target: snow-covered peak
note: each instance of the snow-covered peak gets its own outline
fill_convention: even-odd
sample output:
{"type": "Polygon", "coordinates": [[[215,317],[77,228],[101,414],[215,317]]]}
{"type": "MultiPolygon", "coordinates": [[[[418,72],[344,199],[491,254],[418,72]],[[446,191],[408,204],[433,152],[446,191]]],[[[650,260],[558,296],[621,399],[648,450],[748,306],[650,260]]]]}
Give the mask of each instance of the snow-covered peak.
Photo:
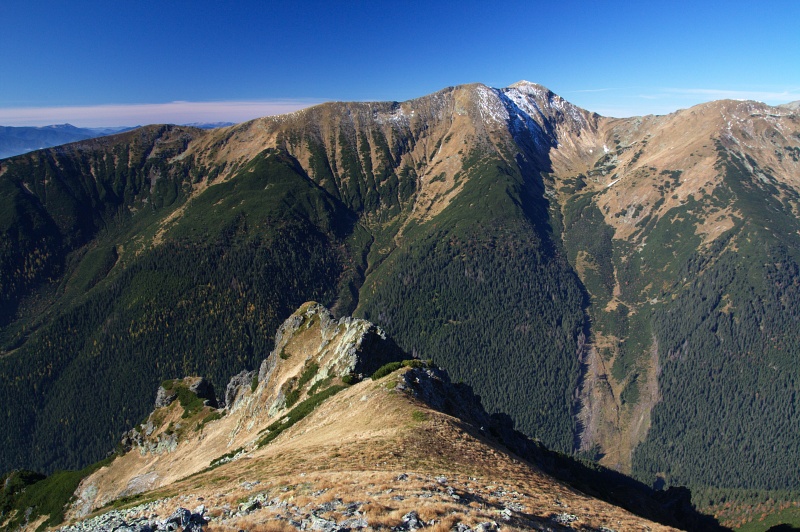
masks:
{"type": "Polygon", "coordinates": [[[527,94],[539,96],[547,95],[551,92],[547,88],[539,84],[535,83],[525,80],[521,80],[509,86],[508,89],[516,89],[522,93],[527,94]]]}
{"type": "Polygon", "coordinates": [[[476,86],[476,92],[478,99],[478,108],[484,121],[489,120],[498,123],[505,123],[509,118],[508,113],[496,90],[481,84],[476,86]]]}

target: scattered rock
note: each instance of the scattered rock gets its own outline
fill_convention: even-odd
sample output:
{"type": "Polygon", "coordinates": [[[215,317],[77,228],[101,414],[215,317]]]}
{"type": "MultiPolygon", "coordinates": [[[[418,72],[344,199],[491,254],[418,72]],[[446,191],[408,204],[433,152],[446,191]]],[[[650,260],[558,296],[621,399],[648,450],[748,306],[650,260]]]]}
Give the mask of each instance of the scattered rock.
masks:
{"type": "Polygon", "coordinates": [[[579,519],[576,515],[567,513],[560,513],[552,517],[552,520],[560,524],[564,525],[569,524],[574,522],[579,519]]]}
{"type": "Polygon", "coordinates": [[[423,527],[424,523],[419,519],[419,515],[414,511],[410,511],[402,517],[402,521],[404,526],[403,530],[410,530],[408,531],[416,530],[423,527]]]}
{"type": "Polygon", "coordinates": [[[135,517],[135,514],[151,510],[155,503],[148,503],[122,511],[114,510],[87,520],[83,521],[58,529],[63,532],[99,532],[103,531],[130,532],[167,532],[171,531],[194,532],[201,532],[203,527],[209,523],[201,513],[194,513],[184,508],[180,507],[167,518],[161,521],[151,518],[135,517]]]}
{"type": "Polygon", "coordinates": [[[317,509],[318,512],[329,512],[333,511],[343,504],[343,501],[340,499],[334,499],[334,500],[321,504],[317,509]]]}
{"type": "Polygon", "coordinates": [[[165,524],[176,523],[182,526],[186,526],[190,521],[192,513],[188,509],[182,508],[178,508],[173,514],[164,521],[165,524]]]}
{"type": "Polygon", "coordinates": [[[244,515],[251,513],[256,510],[261,508],[263,506],[259,500],[254,500],[252,501],[244,502],[239,505],[239,511],[244,515]]]}
{"type": "Polygon", "coordinates": [[[342,530],[353,529],[364,529],[368,527],[368,521],[364,518],[360,517],[346,520],[341,523],[342,530]]]}
{"type": "Polygon", "coordinates": [[[256,485],[260,484],[260,481],[242,481],[240,485],[245,489],[249,491],[253,489],[256,485]]]}

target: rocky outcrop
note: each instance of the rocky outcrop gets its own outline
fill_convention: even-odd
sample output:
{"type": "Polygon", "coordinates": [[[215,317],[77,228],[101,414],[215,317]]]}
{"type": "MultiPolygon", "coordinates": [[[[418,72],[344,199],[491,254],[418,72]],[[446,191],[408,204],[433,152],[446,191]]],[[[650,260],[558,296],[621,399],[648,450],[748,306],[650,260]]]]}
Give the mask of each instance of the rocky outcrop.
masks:
{"type": "Polygon", "coordinates": [[[177,393],[173,390],[169,391],[162,386],[159,386],[156,395],[155,404],[155,408],[160,408],[168,406],[177,398],[177,393]]]}
{"type": "Polygon", "coordinates": [[[390,362],[402,360],[405,356],[403,352],[383,329],[363,319],[344,317],[336,320],[328,309],[317,303],[311,302],[304,305],[281,325],[276,334],[274,350],[262,364],[259,374],[259,382],[267,379],[287,345],[301,332],[312,327],[319,327],[320,342],[319,346],[320,358],[326,355],[332,355],[327,365],[328,372],[340,376],[351,375],[368,376],[382,366],[390,362]]]}
{"type": "MultiPolygon", "coordinates": [[[[164,381],[157,390],[154,411],[144,422],[124,433],[120,441],[120,446],[124,453],[136,448],[143,454],[152,453],[158,454],[173,451],[177,446],[179,439],[178,431],[181,427],[181,423],[165,427],[163,421],[166,414],[156,415],[159,410],[170,408],[179,397],[182,389],[187,391],[198,399],[202,401],[202,407],[217,408],[218,404],[213,385],[206,379],[202,377],[187,377],[183,379],[164,381]]],[[[184,414],[188,414],[186,406],[182,405],[184,414]]],[[[182,403],[186,400],[186,393],[181,399],[182,403]]],[[[194,407],[193,413],[197,413],[198,408],[194,407]]]]}
{"type": "Polygon", "coordinates": [[[225,407],[230,414],[242,410],[236,427],[229,435],[234,440],[242,430],[252,430],[264,416],[271,418],[279,416],[314,393],[336,384],[351,383],[370,375],[383,365],[408,358],[384,330],[366,320],[348,317],[336,319],[327,308],[317,302],[307,302],[281,324],[276,333],[274,348],[260,366],[258,373],[243,371],[231,380],[226,390],[225,407]]]}
{"type": "Polygon", "coordinates": [[[155,505],[147,504],[124,511],[111,511],[93,518],[58,529],[63,532],[103,532],[111,530],[121,532],[175,532],[179,531],[188,532],[200,532],[209,522],[205,517],[205,507],[201,505],[193,511],[180,507],[165,519],[159,519],[142,514],[155,505]]]}
{"type": "MultiPolygon", "coordinates": [[[[203,400],[205,406],[210,406],[216,408],[218,404],[213,386],[208,380],[203,377],[188,377],[183,380],[183,384],[187,386],[190,392],[194,393],[197,397],[203,400]]],[[[157,389],[155,403],[155,409],[168,406],[178,397],[177,388],[173,385],[175,381],[166,381],[157,389]],[[164,387],[168,383],[168,387],[164,387]]]]}
{"type": "Polygon", "coordinates": [[[257,375],[255,371],[250,371],[244,370],[232,377],[226,387],[222,407],[229,409],[235,408],[237,401],[242,395],[248,391],[252,391],[253,380],[257,375]]]}
{"type": "Polygon", "coordinates": [[[155,438],[151,437],[155,428],[152,421],[148,420],[145,424],[130,430],[124,433],[120,441],[120,447],[123,452],[128,452],[134,449],[138,449],[141,454],[159,454],[174,451],[178,443],[178,436],[176,433],[167,431],[157,434],[155,438]]]}

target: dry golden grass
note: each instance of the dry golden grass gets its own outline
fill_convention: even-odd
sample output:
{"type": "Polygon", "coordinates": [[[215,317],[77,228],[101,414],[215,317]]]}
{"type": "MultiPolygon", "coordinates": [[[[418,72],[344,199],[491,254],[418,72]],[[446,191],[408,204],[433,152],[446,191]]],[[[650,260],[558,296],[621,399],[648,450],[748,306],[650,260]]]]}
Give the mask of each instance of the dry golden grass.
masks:
{"type": "Polygon", "coordinates": [[[464,522],[454,515],[451,515],[444,518],[440,521],[435,524],[431,529],[432,532],[450,532],[454,528],[457,523],[464,522]]]}
{"type": "Polygon", "coordinates": [[[403,512],[395,507],[375,502],[371,502],[363,507],[364,514],[369,525],[373,527],[394,527],[400,525],[402,521],[403,512]]]}
{"type": "Polygon", "coordinates": [[[249,532],[293,532],[297,529],[284,520],[274,519],[266,521],[259,521],[255,519],[240,519],[231,524],[216,524],[207,526],[207,532],[237,532],[240,530],[246,530],[249,532]]]}
{"type": "Polygon", "coordinates": [[[451,503],[434,500],[427,502],[430,500],[424,500],[424,502],[420,501],[418,510],[417,511],[420,518],[424,521],[428,522],[432,520],[438,520],[444,516],[459,513],[464,507],[451,503]]]}

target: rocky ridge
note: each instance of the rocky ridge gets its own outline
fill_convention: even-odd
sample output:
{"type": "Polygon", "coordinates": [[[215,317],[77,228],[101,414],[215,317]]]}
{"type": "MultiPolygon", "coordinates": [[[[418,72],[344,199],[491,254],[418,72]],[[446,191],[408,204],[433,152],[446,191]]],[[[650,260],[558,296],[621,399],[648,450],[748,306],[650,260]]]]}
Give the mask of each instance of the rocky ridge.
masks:
{"type": "Polygon", "coordinates": [[[258,373],[244,372],[233,377],[226,388],[224,408],[216,408],[213,390],[203,378],[190,377],[177,381],[166,381],[157,391],[154,411],[143,423],[127,432],[122,439],[122,448],[131,452],[115,460],[114,473],[104,468],[85,480],[79,489],[78,501],[73,506],[76,515],[84,514],[118,497],[127,497],[162,486],[207,467],[211,461],[236,449],[224,462],[239,458],[256,448],[271,422],[281,418],[295,406],[316,393],[349,379],[359,379],[370,374],[383,364],[400,359],[402,353],[381,329],[366,321],[349,317],[336,320],[326,308],[316,303],[307,303],[284,322],[276,334],[275,348],[263,362],[258,373]],[[106,485],[98,492],[97,483],[106,485]]]}
{"type": "Polygon", "coordinates": [[[506,417],[486,414],[470,387],[451,383],[446,372],[418,360],[402,361],[402,354],[380,329],[365,320],[346,318],[335,320],[323,306],[309,302],[287,319],[278,331],[275,348],[258,371],[236,375],[226,391],[227,404],[219,410],[203,397],[208,390],[197,377],[165,382],[159,389],[157,407],[146,423],[125,436],[129,451],[84,480],[76,492],[64,531],[115,530],[198,530],[205,526],[218,530],[246,530],[259,526],[309,530],[500,530],[628,530],[644,526],[653,531],[670,529],[641,519],[617,507],[582,494],[517,456],[526,456],[546,469],[556,463],[540,445],[517,433],[506,417]],[[334,380],[359,382],[336,392],[274,438],[268,436],[294,415],[292,407],[323,395],[334,380]],[[163,444],[168,426],[171,445],[163,444]]]}
{"type": "MultiPolygon", "coordinates": [[[[507,417],[487,414],[469,386],[451,383],[446,372],[419,360],[406,360],[384,332],[365,320],[346,318],[335,320],[323,306],[308,302],[286,320],[276,335],[275,348],[258,371],[236,375],[227,389],[225,409],[215,409],[193,393],[196,403],[186,399],[189,388],[204,389],[197,378],[166,382],[158,392],[159,403],[139,441],[128,437],[130,451],[83,480],[71,506],[65,531],[126,530],[195,530],[207,524],[213,530],[248,529],[258,526],[308,530],[490,530],[671,530],[588,496],[549,475],[549,471],[569,471],[570,483],[586,482],[585,474],[514,430],[507,417]],[[329,396],[304,417],[284,428],[296,410],[332,388],[334,379],[356,382],[329,396]],[[172,426],[172,445],[155,448],[149,442],[163,434],[164,425],[172,426]],[[109,504],[123,509],[106,510],[109,504]]],[[[616,492],[619,501],[660,520],[694,523],[668,511],[642,486],[610,479],[608,492],[616,492]]]]}

